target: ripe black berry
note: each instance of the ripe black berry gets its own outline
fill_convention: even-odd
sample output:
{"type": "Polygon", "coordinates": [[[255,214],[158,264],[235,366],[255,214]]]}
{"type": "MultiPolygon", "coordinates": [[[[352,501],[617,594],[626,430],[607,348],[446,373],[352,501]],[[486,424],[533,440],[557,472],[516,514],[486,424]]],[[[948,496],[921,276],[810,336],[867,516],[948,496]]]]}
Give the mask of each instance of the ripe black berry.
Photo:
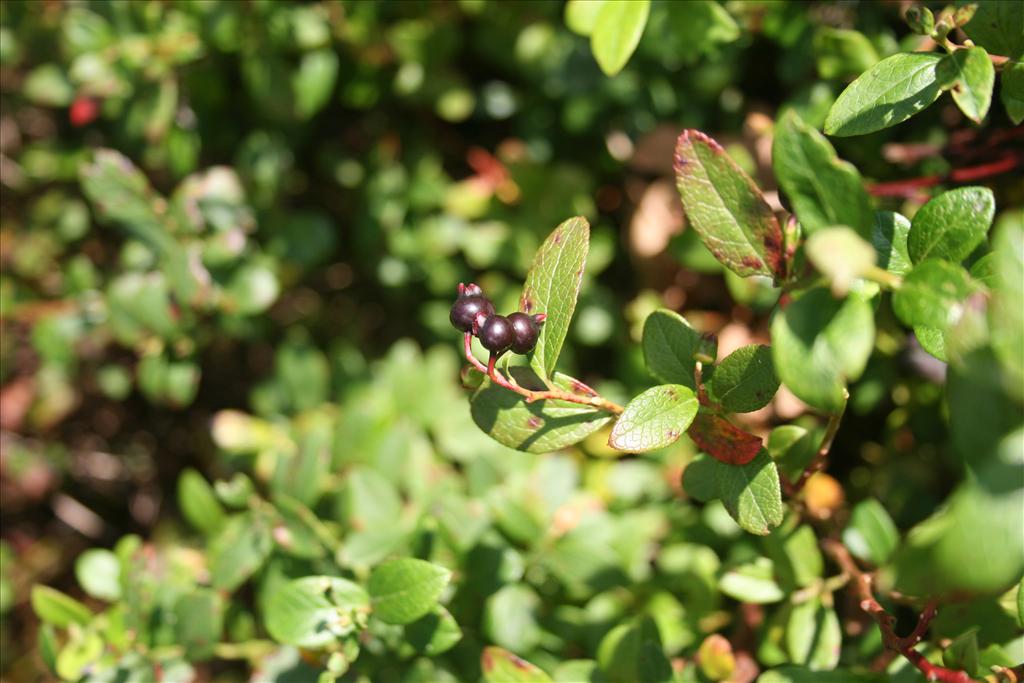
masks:
{"type": "Polygon", "coordinates": [[[487,297],[483,296],[481,288],[475,284],[464,285],[460,282],[458,298],[451,308],[450,321],[456,329],[465,332],[474,332],[484,319],[494,313],[494,307],[492,303],[487,297]]]}
{"type": "Polygon", "coordinates": [[[511,350],[518,354],[525,354],[533,350],[538,338],[540,330],[540,323],[544,319],[538,320],[536,316],[532,316],[522,312],[514,312],[509,315],[508,319],[512,326],[514,334],[511,350]]]}
{"type": "Polygon", "coordinates": [[[508,350],[512,345],[515,337],[514,328],[507,317],[499,315],[490,315],[483,322],[478,331],[478,336],[483,347],[493,354],[498,354],[508,350]]]}

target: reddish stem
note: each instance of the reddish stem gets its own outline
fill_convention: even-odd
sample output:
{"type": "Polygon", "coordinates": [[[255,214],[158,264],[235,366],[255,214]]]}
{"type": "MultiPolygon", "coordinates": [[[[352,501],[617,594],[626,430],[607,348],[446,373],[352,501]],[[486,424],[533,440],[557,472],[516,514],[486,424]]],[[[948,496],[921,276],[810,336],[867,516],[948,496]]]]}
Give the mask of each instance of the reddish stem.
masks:
{"type": "Polygon", "coordinates": [[[954,169],[945,175],[931,175],[885,183],[880,183],[869,185],[868,190],[873,196],[888,197],[905,197],[912,196],[924,188],[934,186],[944,182],[967,183],[1009,172],[1017,168],[1021,162],[1021,155],[1010,152],[995,161],[970,167],[954,169]]]}
{"type": "Polygon", "coordinates": [[[934,602],[929,602],[924,609],[913,632],[905,637],[898,636],[895,631],[896,619],[884,609],[874,596],[872,588],[872,575],[862,572],[845,546],[837,540],[825,538],[822,542],[822,547],[851,579],[862,609],[876,621],[881,632],[883,645],[888,649],[898,653],[912,663],[925,677],[928,681],[940,681],[944,683],[971,683],[971,677],[964,671],[955,670],[932,664],[919,652],[913,649],[925,634],[931,621],[937,613],[934,602]]]}

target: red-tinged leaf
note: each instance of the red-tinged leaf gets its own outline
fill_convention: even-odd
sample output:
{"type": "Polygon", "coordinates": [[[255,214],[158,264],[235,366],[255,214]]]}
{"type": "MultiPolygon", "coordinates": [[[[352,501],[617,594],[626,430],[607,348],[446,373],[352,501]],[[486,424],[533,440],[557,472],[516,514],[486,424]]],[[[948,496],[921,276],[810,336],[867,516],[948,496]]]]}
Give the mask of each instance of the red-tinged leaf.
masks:
{"type": "Polygon", "coordinates": [[[551,679],[544,671],[503,648],[492,646],[484,648],[481,658],[481,668],[484,679],[488,683],[550,683],[551,679]]]}
{"type": "Polygon", "coordinates": [[[738,428],[722,417],[702,411],[698,413],[688,431],[688,435],[700,449],[721,462],[732,465],[745,465],[756,456],[762,445],[761,439],[738,428]]]}
{"type": "Polygon", "coordinates": [[[726,153],[718,143],[703,133],[690,129],[680,134],[675,151],[675,167],[677,186],[689,222],[715,257],[723,264],[741,276],[764,275],[782,279],[786,272],[782,228],[757,185],[726,153]]]}

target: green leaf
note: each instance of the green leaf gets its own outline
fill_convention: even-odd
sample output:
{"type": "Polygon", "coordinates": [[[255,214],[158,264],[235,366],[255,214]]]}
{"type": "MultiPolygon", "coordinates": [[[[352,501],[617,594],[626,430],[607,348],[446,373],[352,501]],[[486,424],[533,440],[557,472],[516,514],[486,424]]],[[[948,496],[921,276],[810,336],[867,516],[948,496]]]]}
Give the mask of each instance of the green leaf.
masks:
{"type": "Polygon", "coordinates": [[[773,212],[754,182],[725,152],[719,144],[701,132],[691,129],[683,132],[677,142],[674,161],[677,186],[690,225],[697,231],[704,243],[720,262],[740,276],[761,274],[780,279],[786,275],[782,230],[773,212]]]}
{"type": "Polygon", "coordinates": [[[874,222],[874,211],[857,169],[850,163],[839,159],[831,143],[816,130],[804,123],[794,111],[790,111],[776,125],[772,153],[772,165],[777,179],[790,201],[805,233],[810,234],[828,226],[843,225],[851,227],[865,239],[871,235],[874,222]]]}
{"type": "Polygon", "coordinates": [[[737,349],[716,366],[707,388],[710,399],[729,412],[743,413],[756,411],[770,403],[780,385],[775,373],[770,347],[761,345],[749,345],[737,349]]]}
{"type": "MultiPolygon", "coordinates": [[[[479,428],[501,444],[515,449],[536,453],[550,452],[579,442],[606,424],[611,418],[611,414],[586,405],[554,400],[545,400],[527,404],[520,395],[492,383],[488,380],[474,393],[470,406],[472,418],[479,428]]],[[[547,388],[532,370],[522,367],[512,367],[509,372],[519,385],[535,390],[543,390],[547,388]]],[[[577,380],[556,372],[551,383],[556,388],[590,397],[577,380]]]]}
{"type": "Polygon", "coordinates": [[[1001,100],[1008,116],[1015,125],[1021,124],[1024,120],[1024,62],[1012,62],[1005,65],[1001,73],[1001,100]]]}
{"type": "Polygon", "coordinates": [[[551,679],[544,671],[504,649],[499,647],[490,646],[484,648],[481,658],[481,669],[484,680],[488,683],[551,683],[551,679]]]}
{"type": "Polygon", "coordinates": [[[1005,490],[989,491],[974,483],[961,484],[944,507],[911,530],[893,558],[889,579],[896,589],[908,595],[925,595],[939,598],[959,593],[994,594],[1004,591],[1018,581],[1024,569],[1024,518],[1019,514],[1024,505],[1024,489],[1009,483],[1022,477],[1018,469],[1001,479],[1005,490]],[[984,558],[984,562],[969,562],[964,558],[984,558]]]}
{"type": "Polygon", "coordinates": [[[437,605],[432,612],[405,626],[405,639],[416,651],[431,657],[435,657],[449,650],[457,644],[462,638],[462,630],[452,616],[443,606],[437,605]]]}
{"type": "Polygon", "coordinates": [[[589,224],[583,217],[576,217],[563,222],[548,237],[538,250],[527,276],[520,300],[520,311],[532,314],[543,313],[547,315],[531,358],[531,366],[540,378],[547,380],[553,376],[556,364],[576,306],[589,246],[589,224]]]}
{"type": "Polygon", "coordinates": [[[969,296],[981,288],[961,266],[942,260],[930,259],[918,264],[904,280],[901,286],[893,295],[893,308],[898,318],[905,324],[912,327],[925,326],[946,330],[960,319],[965,303],[969,296]]]}
{"type": "Polygon", "coordinates": [[[270,554],[273,546],[268,522],[263,515],[252,512],[246,512],[230,517],[223,528],[211,541],[209,547],[209,558],[212,583],[215,588],[231,591],[235,590],[258,570],[270,554]]]}
{"type": "Polygon", "coordinates": [[[75,571],[76,577],[83,590],[90,596],[110,602],[118,600],[121,596],[121,586],[120,582],[121,564],[116,555],[110,551],[105,549],[94,548],[85,551],[75,562],[75,571]]]}
{"type": "Polygon", "coordinates": [[[770,434],[766,446],[770,454],[784,474],[791,478],[797,477],[813,459],[818,449],[820,438],[814,431],[810,431],[798,425],[783,425],[773,429],[770,434]]]}
{"type": "Polygon", "coordinates": [[[873,44],[863,33],[853,30],[828,27],[820,27],[814,35],[813,46],[816,57],[818,73],[824,79],[832,79],[861,74],[878,62],[879,56],[873,44]]]}
{"type": "Polygon", "coordinates": [[[650,8],[650,0],[603,0],[597,14],[591,34],[591,50],[602,71],[609,76],[614,76],[625,66],[638,45],[646,24],[650,8]]]}
{"type": "Polygon", "coordinates": [[[838,617],[834,609],[824,606],[819,598],[815,598],[794,606],[791,611],[786,634],[787,649],[791,659],[795,663],[805,665],[812,671],[829,670],[834,669],[839,660],[842,635],[838,617]]]}
{"type": "Polygon", "coordinates": [[[780,584],[789,589],[807,587],[820,580],[824,570],[824,560],[818,545],[818,539],[812,527],[802,524],[785,533],[781,530],[765,539],[764,546],[774,564],[774,573],[780,584]]]}
{"type": "Polygon", "coordinates": [[[656,623],[650,617],[644,617],[635,621],[618,625],[606,634],[599,644],[597,651],[597,660],[609,683],[629,683],[639,681],[647,683],[667,683],[672,680],[672,668],[663,651],[661,640],[656,623]]]}
{"type": "Polygon", "coordinates": [[[925,204],[914,216],[908,239],[908,253],[915,264],[929,258],[940,258],[957,263],[965,259],[984,240],[993,219],[995,204],[992,190],[982,187],[962,187],[942,193],[925,204]]]}
{"type": "Polygon", "coordinates": [[[718,46],[736,41],[741,35],[740,27],[726,9],[718,2],[711,0],[691,0],[687,2],[667,3],[670,35],[672,36],[674,56],[680,59],[687,64],[695,63],[701,55],[714,54],[718,46]]]}
{"type": "Polygon", "coordinates": [[[225,608],[224,599],[218,592],[204,588],[195,588],[190,592],[181,596],[174,606],[176,642],[183,645],[190,661],[201,661],[211,658],[214,652],[214,647],[222,636],[225,608]]]}
{"type": "Polygon", "coordinates": [[[387,623],[404,625],[412,623],[433,610],[441,594],[451,577],[451,572],[443,567],[419,559],[403,558],[385,562],[374,569],[369,579],[368,590],[371,597],[374,616],[387,623]]]}
{"type": "Polygon", "coordinates": [[[726,571],[719,580],[719,589],[726,595],[742,602],[757,604],[767,604],[781,601],[786,595],[773,577],[773,564],[768,558],[760,557],[753,561],[732,568],[726,571]]]}
{"type": "Polygon", "coordinates": [[[1024,400],[1024,308],[1021,304],[1024,299],[1024,211],[1003,214],[996,227],[993,243],[994,267],[994,283],[989,311],[989,322],[992,338],[992,346],[1003,367],[1007,369],[1010,376],[1005,384],[1018,400],[1024,400]]]}
{"type": "Polygon", "coordinates": [[[1016,600],[1017,608],[1017,614],[1018,624],[1024,629],[1024,578],[1023,576],[1017,588],[1017,596],[1016,600]]]}
{"type": "Polygon", "coordinates": [[[582,36],[590,36],[596,24],[598,15],[605,0],[568,0],[565,6],[564,15],[566,26],[573,32],[582,36]]]}
{"type": "Polygon", "coordinates": [[[782,382],[799,398],[815,408],[834,414],[843,408],[846,381],[858,378],[863,371],[874,345],[874,316],[869,304],[854,293],[841,300],[834,299],[826,289],[816,288],[806,292],[776,314],[771,324],[772,350],[776,371],[782,382]]]}
{"type": "Polygon", "coordinates": [[[763,449],[755,458],[745,465],[729,465],[711,457],[699,456],[686,467],[683,483],[687,493],[699,499],[720,498],[730,515],[748,532],[765,536],[782,521],[783,509],[778,471],[774,462],[763,449]]]}
{"type": "Polygon", "coordinates": [[[28,73],[21,87],[22,93],[27,100],[39,105],[53,107],[63,107],[71,104],[75,94],[74,89],[64,70],[56,64],[48,63],[37,66],[28,73]]]}
{"type": "Polygon", "coordinates": [[[1015,0],[986,0],[977,3],[977,9],[971,21],[964,26],[964,30],[973,41],[993,54],[1003,55],[1017,61],[1024,58],[1024,7],[1015,0]]]}
{"type": "Polygon", "coordinates": [[[541,600],[528,585],[516,583],[504,586],[488,598],[484,608],[484,629],[489,641],[511,650],[525,652],[531,651],[541,643],[542,632],[537,620],[537,614],[541,606],[541,600]]]}
{"type": "Polygon", "coordinates": [[[876,249],[878,265],[891,273],[902,276],[909,272],[913,268],[908,248],[908,239],[911,228],[911,221],[901,214],[888,211],[877,211],[875,215],[872,237],[872,243],[876,249]]]}
{"type": "Polygon", "coordinates": [[[206,536],[213,536],[223,527],[226,515],[212,488],[201,474],[192,468],[186,468],[180,475],[177,492],[178,503],[184,517],[192,526],[206,536]]]}
{"type": "Polygon", "coordinates": [[[308,576],[290,581],[271,595],[267,603],[264,621],[271,636],[277,641],[309,649],[321,649],[329,646],[365,626],[370,604],[369,597],[362,587],[345,579],[327,576],[308,576]]]}
{"type": "Polygon", "coordinates": [[[608,444],[615,449],[633,452],[643,452],[667,446],[679,439],[696,416],[699,404],[693,391],[684,385],[667,384],[651,387],[630,401],[613,426],[608,444]]]}
{"type": "Polygon", "coordinates": [[[966,671],[969,676],[978,676],[980,668],[980,662],[977,632],[979,628],[975,627],[965,632],[952,641],[948,647],[943,651],[943,664],[948,668],[966,671]]]}
{"type": "Polygon", "coordinates": [[[936,69],[943,56],[937,54],[916,52],[895,54],[881,61],[865,72],[843,91],[830,110],[824,125],[826,134],[842,137],[866,134],[899,124],[932,104],[942,92],[936,69]]]}
{"type": "Polygon", "coordinates": [[[327,103],[334,88],[339,68],[339,60],[336,52],[331,47],[307,52],[302,57],[297,69],[292,72],[291,78],[295,99],[295,109],[300,119],[307,119],[317,112],[327,103]]]}
{"type": "Polygon", "coordinates": [[[667,309],[659,309],[650,314],[645,320],[642,336],[642,345],[646,366],[651,374],[666,383],[680,384],[695,389],[694,371],[695,367],[695,355],[700,351],[702,338],[681,315],[667,309]]]}
{"type": "Polygon", "coordinates": [[[979,46],[958,50],[945,56],[937,69],[939,79],[945,87],[950,89],[954,100],[964,115],[979,124],[987,113],[991,104],[995,78],[994,67],[985,49],[979,46]]]}
{"type": "Polygon", "coordinates": [[[70,681],[78,681],[90,667],[94,666],[103,654],[104,644],[99,634],[91,630],[73,633],[71,638],[61,649],[57,655],[56,662],[56,671],[61,680],[70,681]]]}
{"type": "Polygon", "coordinates": [[[899,533],[888,512],[880,502],[873,498],[862,501],[854,508],[848,525],[843,532],[843,542],[854,556],[877,566],[883,565],[889,558],[899,543],[899,533]]]}
{"type": "Polygon", "coordinates": [[[843,296],[848,292],[855,281],[875,265],[876,252],[874,247],[849,228],[842,226],[824,228],[810,236],[805,244],[805,253],[817,270],[828,278],[834,295],[843,296]]]}
{"type": "Polygon", "coordinates": [[[31,604],[36,615],[45,623],[60,627],[67,627],[73,624],[85,625],[91,621],[93,614],[89,608],[80,602],[61,592],[48,586],[37,584],[31,588],[31,604]]]}

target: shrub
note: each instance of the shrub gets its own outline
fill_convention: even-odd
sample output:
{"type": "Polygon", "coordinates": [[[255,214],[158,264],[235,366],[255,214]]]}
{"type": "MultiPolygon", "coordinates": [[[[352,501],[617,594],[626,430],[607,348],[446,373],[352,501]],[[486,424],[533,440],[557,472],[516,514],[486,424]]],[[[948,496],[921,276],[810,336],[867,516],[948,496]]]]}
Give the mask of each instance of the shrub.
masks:
{"type": "Polygon", "coordinates": [[[82,681],[736,681],[1017,680],[1024,675],[1024,229],[1019,186],[1024,9],[997,1],[932,10],[881,5],[618,1],[519,4],[467,1],[456,3],[81,3],[2,6],[4,242],[0,294],[4,523],[0,585],[4,676],[82,681]],[[493,303],[470,321],[448,311],[471,279],[493,303]]]}

